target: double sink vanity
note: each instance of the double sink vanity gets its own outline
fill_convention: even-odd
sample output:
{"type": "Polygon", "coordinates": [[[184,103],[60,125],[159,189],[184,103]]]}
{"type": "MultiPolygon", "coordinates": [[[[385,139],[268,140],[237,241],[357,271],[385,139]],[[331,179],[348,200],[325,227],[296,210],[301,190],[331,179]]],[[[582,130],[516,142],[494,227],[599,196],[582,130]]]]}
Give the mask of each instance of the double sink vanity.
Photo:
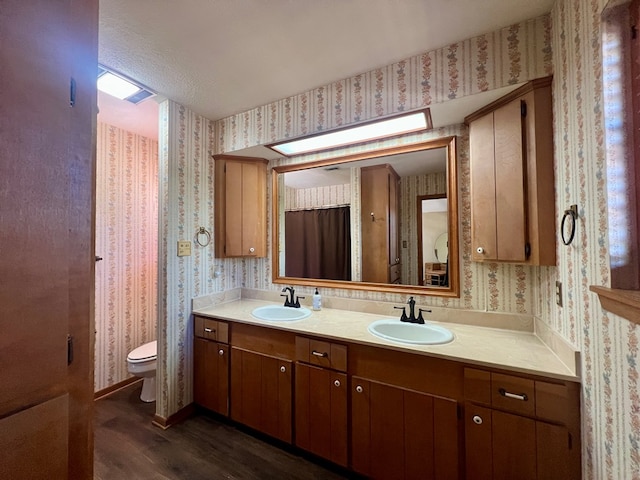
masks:
{"type": "Polygon", "coordinates": [[[194,307],[194,403],[241,424],[370,478],[463,479],[515,478],[526,479],[580,478],[580,388],[577,373],[567,366],[529,329],[512,330],[495,327],[468,312],[459,312],[460,322],[453,318],[433,323],[432,318],[446,319],[445,309],[424,314],[425,325],[400,321],[399,305],[379,302],[327,302],[341,307],[312,311],[306,307],[292,308],[263,299],[237,298],[220,304],[194,307]]]}
{"type": "MultiPolygon", "coordinates": [[[[362,475],[379,479],[578,479],[581,474],[580,390],[577,355],[541,323],[533,329],[534,316],[493,313],[438,307],[420,309],[410,297],[407,305],[342,298],[329,299],[320,312],[301,306],[291,286],[283,289],[291,295],[282,306],[278,292],[251,291],[194,299],[194,403],[248,427],[362,475]]],[[[272,284],[355,291],[355,299],[363,291],[453,299],[460,297],[459,201],[457,136],[448,136],[415,143],[409,142],[306,163],[278,162],[272,167],[271,260],[272,284]],[[301,208],[324,211],[337,206],[330,202],[308,204],[308,199],[320,199],[327,184],[310,180],[327,177],[351,212],[343,227],[353,238],[329,249],[329,254],[315,263],[297,253],[301,236],[288,219],[301,208]],[[313,270],[311,265],[324,265],[339,252],[348,258],[338,276],[313,270]]],[[[472,262],[521,264],[532,267],[556,265],[551,77],[526,83],[465,118],[469,131],[470,252],[464,253],[472,262]]],[[[267,257],[267,160],[220,155],[216,157],[216,258],[267,257]],[[255,197],[238,198],[238,191],[255,192],[255,197]]]]}

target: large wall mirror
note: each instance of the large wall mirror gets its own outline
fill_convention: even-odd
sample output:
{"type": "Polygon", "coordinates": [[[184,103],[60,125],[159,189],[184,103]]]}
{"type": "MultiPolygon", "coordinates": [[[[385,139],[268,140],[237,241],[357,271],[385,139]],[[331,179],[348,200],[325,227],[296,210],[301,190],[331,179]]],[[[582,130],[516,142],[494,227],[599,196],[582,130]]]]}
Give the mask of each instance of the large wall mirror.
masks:
{"type": "Polygon", "coordinates": [[[456,137],[446,137],[431,141],[293,165],[273,167],[273,282],[324,287],[380,291],[449,297],[459,297],[458,219],[456,137]]]}

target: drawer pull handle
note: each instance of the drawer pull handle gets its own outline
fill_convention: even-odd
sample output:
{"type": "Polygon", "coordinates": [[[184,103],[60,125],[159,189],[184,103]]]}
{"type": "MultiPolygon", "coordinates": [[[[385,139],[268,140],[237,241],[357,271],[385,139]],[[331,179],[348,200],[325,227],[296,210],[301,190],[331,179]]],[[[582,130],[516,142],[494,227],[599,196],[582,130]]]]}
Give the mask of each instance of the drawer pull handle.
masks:
{"type": "Polygon", "coordinates": [[[218,353],[219,353],[220,356],[223,356],[224,354],[224,350],[222,349],[220,349],[218,353]]]}
{"type": "Polygon", "coordinates": [[[523,401],[527,401],[529,397],[525,394],[516,394],[508,392],[505,389],[501,388],[499,390],[500,395],[504,396],[504,397],[518,400],[523,401]]]}
{"type": "Polygon", "coordinates": [[[357,393],[362,393],[363,391],[363,387],[359,385],[355,389],[357,393]]]}
{"type": "Polygon", "coordinates": [[[336,387],[340,387],[341,386],[341,382],[339,380],[335,380],[334,383],[334,384],[336,387]]]}
{"type": "Polygon", "coordinates": [[[477,415],[474,415],[472,419],[475,424],[480,425],[484,422],[483,421],[481,417],[477,415]]]}
{"type": "Polygon", "coordinates": [[[315,350],[311,351],[312,355],[319,357],[328,357],[328,353],[324,352],[319,352],[315,350]]]}
{"type": "Polygon", "coordinates": [[[286,372],[286,368],[285,366],[281,366],[280,368],[280,372],[284,373],[286,372]]]}
{"type": "Polygon", "coordinates": [[[215,332],[215,329],[210,329],[212,328],[205,327],[204,330],[206,333],[210,333],[215,332]]]}

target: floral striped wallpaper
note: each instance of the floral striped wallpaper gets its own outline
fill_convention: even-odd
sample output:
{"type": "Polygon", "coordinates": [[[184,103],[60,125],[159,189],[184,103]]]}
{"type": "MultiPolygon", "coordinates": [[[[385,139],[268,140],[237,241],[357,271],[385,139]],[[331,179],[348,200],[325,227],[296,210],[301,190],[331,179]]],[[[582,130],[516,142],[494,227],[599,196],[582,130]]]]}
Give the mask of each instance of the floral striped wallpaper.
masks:
{"type": "Polygon", "coordinates": [[[157,299],[157,248],[158,232],[157,225],[158,145],[157,141],[99,122],[97,128],[96,207],[96,255],[104,259],[96,263],[95,322],[96,333],[95,356],[95,391],[100,391],[128,378],[126,355],[139,345],[156,339],[157,299]]]}
{"type": "MultiPolygon", "coordinates": [[[[213,250],[196,248],[192,257],[176,257],[176,240],[191,238],[199,224],[213,230],[213,175],[210,153],[228,153],[239,149],[427,105],[523,82],[550,74],[552,69],[550,17],[547,15],[417,56],[387,67],[347,79],[213,123],[168,100],[160,106],[159,171],[160,181],[159,310],[158,333],[159,347],[157,415],[166,418],[192,402],[192,326],[190,320],[190,298],[240,287],[273,290],[282,288],[271,283],[271,258],[220,261],[213,258],[213,250]],[[222,276],[213,277],[214,265],[220,265],[222,276]]],[[[453,135],[457,136],[460,191],[461,245],[461,295],[460,299],[420,298],[421,303],[477,310],[534,314],[538,272],[526,267],[494,264],[482,265],[470,262],[469,183],[468,134],[465,125],[454,125],[433,131],[375,143],[379,147],[418,142],[453,135]]],[[[359,299],[401,301],[402,295],[336,289],[325,294],[359,299]]],[[[334,152],[271,161],[271,166],[309,161],[338,154],[334,152]]],[[[267,238],[271,241],[271,221],[269,217],[267,238]]],[[[368,147],[344,149],[351,153],[368,147]]],[[[268,181],[268,205],[271,197],[271,185],[268,181]]]]}
{"type": "MultiPolygon", "coordinates": [[[[552,12],[554,56],[554,107],[556,174],[556,209],[561,212],[571,204],[578,204],[580,217],[575,241],[569,246],[558,245],[558,269],[542,269],[541,274],[541,293],[537,300],[537,309],[542,320],[582,351],[583,391],[583,470],[585,479],[640,479],[640,381],[639,326],[602,310],[596,295],[588,290],[590,285],[609,285],[610,279],[607,217],[601,213],[607,211],[607,173],[603,109],[603,91],[612,86],[603,84],[602,37],[601,22],[605,0],[558,0],[552,12]],[[553,300],[553,287],[556,280],[562,281],[565,289],[565,307],[557,307],[553,300]]],[[[616,117],[607,117],[608,123],[616,123],[616,117]]]]}
{"type": "Polygon", "coordinates": [[[418,176],[402,177],[400,183],[400,210],[401,276],[403,284],[418,285],[419,266],[418,258],[417,205],[417,196],[422,195],[446,194],[447,187],[446,172],[418,176]],[[403,247],[405,240],[407,247],[403,247]]]}
{"type": "Polygon", "coordinates": [[[321,187],[297,188],[285,187],[285,211],[291,210],[320,208],[326,206],[346,205],[351,204],[350,183],[340,185],[334,185],[321,187]]]}
{"type": "MultiPolygon", "coordinates": [[[[464,126],[456,125],[418,136],[408,136],[398,141],[408,143],[449,135],[457,135],[460,200],[461,292],[460,299],[421,298],[421,302],[466,309],[535,314],[541,321],[582,351],[583,389],[583,470],[586,479],[640,479],[640,435],[638,326],[603,311],[588,286],[609,284],[607,223],[600,213],[606,210],[606,178],[602,99],[601,14],[605,0],[557,0],[551,14],[468,40],[264,106],[222,120],[212,125],[169,101],[162,106],[166,137],[160,139],[162,219],[160,324],[158,335],[162,343],[162,400],[158,402],[158,414],[168,416],[190,402],[191,349],[188,299],[194,296],[243,286],[268,290],[278,288],[271,284],[270,259],[240,260],[223,263],[223,276],[215,280],[211,274],[214,262],[209,250],[198,258],[175,258],[175,239],[192,234],[194,227],[212,214],[211,170],[206,170],[206,149],[223,153],[453,99],[554,73],[554,116],[556,167],[556,209],[561,212],[571,203],[579,204],[578,236],[571,246],[558,245],[558,267],[533,268],[499,264],[480,265],[470,261],[470,226],[468,132],[464,126]],[[564,282],[564,308],[555,306],[553,291],[556,279],[564,282]]],[[[354,291],[336,290],[325,294],[363,299],[397,301],[393,295],[354,291]]],[[[276,164],[305,162],[320,155],[272,161],[276,164]]]]}

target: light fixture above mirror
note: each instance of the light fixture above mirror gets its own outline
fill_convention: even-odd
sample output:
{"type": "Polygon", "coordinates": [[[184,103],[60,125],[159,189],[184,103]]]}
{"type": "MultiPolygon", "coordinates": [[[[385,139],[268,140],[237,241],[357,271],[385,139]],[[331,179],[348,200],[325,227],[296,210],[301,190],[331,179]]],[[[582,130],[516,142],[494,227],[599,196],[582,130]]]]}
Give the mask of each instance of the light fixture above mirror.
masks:
{"type": "Polygon", "coordinates": [[[302,138],[266,145],[269,148],[285,156],[292,156],[330,149],[337,147],[356,144],[409,133],[432,129],[433,126],[429,108],[422,110],[390,116],[359,124],[327,131],[302,138]]]}

